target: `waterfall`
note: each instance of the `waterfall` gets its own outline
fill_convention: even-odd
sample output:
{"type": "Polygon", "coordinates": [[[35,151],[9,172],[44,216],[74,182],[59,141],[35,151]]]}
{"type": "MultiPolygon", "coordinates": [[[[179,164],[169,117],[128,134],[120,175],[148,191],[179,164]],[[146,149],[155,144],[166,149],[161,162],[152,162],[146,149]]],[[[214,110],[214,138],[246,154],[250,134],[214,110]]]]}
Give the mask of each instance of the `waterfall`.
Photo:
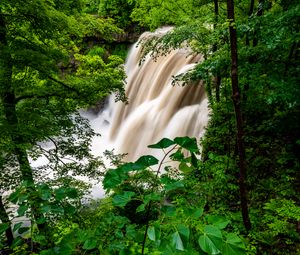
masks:
{"type": "MultiPolygon", "coordinates": [[[[190,54],[190,50],[187,48],[172,51],[165,56],[160,56],[155,61],[148,55],[140,66],[139,64],[141,56],[141,45],[137,43],[133,45],[126,62],[125,69],[127,74],[126,93],[129,103],[127,104],[120,102],[116,103],[111,99],[108,107],[104,112],[109,112],[112,116],[104,122],[109,122],[108,127],[109,143],[116,149],[118,153],[128,153],[126,160],[135,160],[140,156],[146,153],[151,153],[147,147],[150,144],[157,142],[163,137],[172,138],[179,136],[201,137],[208,120],[208,101],[202,81],[197,84],[181,86],[178,85],[172,86],[172,77],[190,70],[197,62],[201,61],[201,57],[190,54]]],[[[147,32],[140,37],[144,38],[154,34],[147,32]]],[[[154,32],[163,34],[169,29],[154,32]]]]}
{"type": "MultiPolygon", "coordinates": [[[[109,102],[103,110],[97,115],[87,111],[81,111],[81,114],[89,119],[91,125],[97,133],[101,133],[101,137],[95,137],[91,149],[94,155],[101,156],[105,150],[116,149],[116,153],[129,153],[124,160],[133,161],[144,154],[151,154],[160,157],[159,151],[147,148],[148,145],[158,142],[162,138],[166,137],[171,139],[180,136],[187,136],[200,138],[203,135],[205,127],[208,121],[208,101],[202,81],[197,84],[182,86],[172,85],[172,77],[190,70],[197,62],[202,61],[200,56],[191,55],[189,49],[184,49],[174,50],[165,56],[160,56],[154,61],[149,55],[140,66],[139,64],[141,56],[141,46],[138,44],[133,45],[126,61],[125,68],[127,74],[126,93],[129,103],[115,102],[113,96],[109,97],[109,102]]],[[[96,180],[91,191],[91,196],[95,198],[104,196],[104,190],[99,185],[96,180]]],[[[32,167],[39,167],[47,164],[48,160],[44,157],[37,158],[39,159],[30,160],[32,167]]],[[[141,38],[154,35],[151,33],[144,33],[141,38]]],[[[86,177],[82,176],[77,178],[84,181],[88,181],[86,177]]],[[[167,30],[155,32],[163,34],[167,30]]]]}

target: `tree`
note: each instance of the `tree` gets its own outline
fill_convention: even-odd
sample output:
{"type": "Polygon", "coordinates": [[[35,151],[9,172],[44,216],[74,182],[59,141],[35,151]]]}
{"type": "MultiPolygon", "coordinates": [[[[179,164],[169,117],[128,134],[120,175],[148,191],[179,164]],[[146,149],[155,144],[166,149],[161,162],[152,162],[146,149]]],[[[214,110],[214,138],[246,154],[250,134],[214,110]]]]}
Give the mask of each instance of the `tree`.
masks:
{"type": "Polygon", "coordinates": [[[234,2],[233,0],[227,0],[227,15],[229,22],[230,39],[231,57],[231,78],[232,94],[232,98],[234,105],[235,115],[236,121],[237,133],[236,137],[238,150],[239,160],[239,170],[240,168],[239,177],[239,185],[240,189],[241,205],[243,220],[245,227],[248,231],[251,229],[251,223],[249,217],[247,197],[247,191],[245,182],[246,176],[246,158],[245,151],[243,135],[244,136],[243,126],[243,122],[241,106],[241,98],[239,89],[238,78],[238,65],[237,32],[235,27],[234,2]]]}
{"type": "MultiPolygon", "coordinates": [[[[66,175],[72,168],[74,173],[81,173],[85,170],[70,164],[65,164],[58,156],[71,155],[78,160],[93,159],[89,152],[89,144],[94,133],[80,116],[74,115],[74,111],[95,103],[112,92],[118,92],[122,97],[124,72],[120,66],[122,60],[116,56],[112,56],[105,60],[98,56],[86,56],[81,53],[85,50],[80,48],[78,44],[83,42],[84,37],[92,33],[106,39],[111,40],[113,32],[120,31],[111,24],[90,15],[79,14],[78,5],[74,6],[73,0],[61,6],[59,1],[50,2],[42,0],[26,1],[12,0],[14,1],[1,1],[0,6],[0,129],[1,138],[0,147],[1,166],[2,170],[1,175],[13,177],[8,186],[1,182],[1,191],[13,188],[21,182],[25,182],[27,193],[37,193],[36,185],[38,181],[39,173],[32,168],[29,161],[29,155],[34,158],[44,154],[56,162],[56,167],[52,167],[52,171],[62,171],[61,165],[68,165],[62,175],[66,175]],[[39,143],[44,141],[51,141],[54,150],[43,150],[39,143]],[[19,179],[11,175],[12,170],[19,179]],[[77,22],[75,15],[79,15],[77,22]],[[75,134],[78,139],[75,143],[75,134]]],[[[38,199],[29,196],[31,210],[40,229],[46,231],[44,223],[39,223],[42,214],[38,199]]],[[[95,172],[99,164],[90,162],[88,169],[95,172]]],[[[1,211],[2,221],[6,223],[3,206],[1,211]]]]}

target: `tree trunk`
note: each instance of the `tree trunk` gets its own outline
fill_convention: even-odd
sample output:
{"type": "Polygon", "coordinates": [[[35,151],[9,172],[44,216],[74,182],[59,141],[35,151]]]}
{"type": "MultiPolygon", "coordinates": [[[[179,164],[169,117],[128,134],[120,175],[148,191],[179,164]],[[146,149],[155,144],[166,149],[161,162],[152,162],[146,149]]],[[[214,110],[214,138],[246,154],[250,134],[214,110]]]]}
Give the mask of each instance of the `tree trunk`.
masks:
{"type": "Polygon", "coordinates": [[[238,77],[238,63],[237,40],[237,34],[234,13],[234,0],[227,0],[227,16],[230,23],[229,27],[230,37],[231,59],[231,72],[232,94],[232,98],[234,106],[235,112],[236,123],[237,133],[236,137],[238,150],[239,160],[239,185],[241,205],[243,221],[245,227],[248,232],[251,228],[251,224],[249,216],[247,198],[247,191],[245,182],[246,178],[246,163],[244,143],[243,136],[244,135],[243,128],[243,121],[241,107],[241,99],[239,90],[238,77]]]}
{"type": "Polygon", "coordinates": [[[5,207],[3,203],[2,197],[0,194],[0,219],[2,223],[6,223],[9,224],[9,228],[7,229],[6,229],[5,233],[7,240],[8,247],[9,246],[11,246],[13,242],[14,239],[13,234],[11,227],[11,222],[7,213],[5,207]]]}
{"type": "MultiPolygon", "coordinates": [[[[250,5],[248,15],[248,19],[250,18],[254,11],[254,6],[255,0],[251,0],[250,3],[250,5]]],[[[247,31],[246,38],[246,45],[249,46],[250,46],[249,34],[247,31]]]]}
{"type": "MultiPolygon", "coordinates": [[[[259,0],[257,15],[259,17],[263,15],[264,0],[259,0]]],[[[255,30],[253,41],[253,47],[257,46],[258,42],[258,40],[256,31],[255,30]]]]}
{"type": "MultiPolygon", "coordinates": [[[[219,102],[220,100],[220,90],[221,80],[220,73],[217,73],[216,77],[214,77],[214,82],[216,94],[216,102],[219,102]]],[[[218,23],[219,15],[219,9],[218,0],[214,0],[214,9],[215,19],[214,28],[215,30],[218,23]]],[[[215,43],[213,46],[213,52],[217,51],[217,46],[215,43]]]]}
{"type": "MultiPolygon", "coordinates": [[[[12,74],[13,66],[11,54],[9,48],[7,41],[6,30],[6,24],[0,9],[0,71],[1,69],[0,78],[0,98],[3,103],[3,110],[11,140],[13,153],[16,155],[19,165],[20,171],[22,176],[22,180],[27,182],[27,192],[35,192],[34,180],[31,166],[30,166],[25,146],[25,142],[24,137],[22,134],[22,130],[20,130],[19,122],[16,110],[16,100],[14,90],[12,84],[12,74]]],[[[30,201],[32,202],[31,208],[33,215],[36,220],[42,216],[37,205],[33,205],[34,201],[30,201]]],[[[39,230],[45,229],[45,224],[38,224],[39,230]]]]}

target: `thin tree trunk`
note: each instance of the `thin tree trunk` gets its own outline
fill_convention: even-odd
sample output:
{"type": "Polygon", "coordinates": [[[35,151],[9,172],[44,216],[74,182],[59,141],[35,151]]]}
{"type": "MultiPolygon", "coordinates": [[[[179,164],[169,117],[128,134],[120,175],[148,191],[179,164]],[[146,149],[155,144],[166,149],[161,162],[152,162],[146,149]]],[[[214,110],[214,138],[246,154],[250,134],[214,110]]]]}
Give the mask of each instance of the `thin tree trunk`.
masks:
{"type": "MultiPolygon", "coordinates": [[[[216,102],[219,102],[220,100],[220,90],[221,80],[220,73],[217,73],[216,77],[214,77],[214,82],[216,94],[216,102]]],[[[215,16],[214,29],[216,29],[218,23],[219,15],[219,7],[218,0],[214,0],[214,14],[215,16]]],[[[213,46],[213,52],[216,52],[217,50],[217,46],[215,43],[213,46]]]]}
{"type": "MultiPolygon", "coordinates": [[[[264,0],[259,0],[257,15],[259,17],[263,15],[264,0]]],[[[257,46],[258,42],[258,39],[256,31],[255,30],[253,41],[253,47],[257,46]]]]}
{"type": "Polygon", "coordinates": [[[230,23],[229,27],[230,37],[231,59],[231,72],[232,94],[232,98],[234,106],[235,112],[236,123],[237,131],[237,141],[239,160],[239,186],[240,194],[241,206],[243,221],[245,227],[248,232],[251,228],[251,224],[248,211],[247,192],[245,180],[246,180],[246,163],[244,142],[243,137],[244,133],[243,128],[243,121],[241,107],[241,99],[239,90],[238,77],[238,62],[237,39],[237,34],[235,21],[234,10],[234,0],[227,0],[227,16],[230,23]]]}
{"type": "MultiPolygon", "coordinates": [[[[255,0],[251,0],[250,3],[250,5],[248,15],[248,19],[250,18],[254,11],[254,6],[255,0]]],[[[246,45],[249,46],[250,46],[249,34],[247,31],[246,38],[246,45]]]]}
{"type": "Polygon", "coordinates": [[[13,234],[11,227],[11,222],[7,213],[5,207],[3,203],[2,197],[0,194],[0,219],[2,223],[6,223],[9,224],[9,228],[7,230],[6,228],[5,234],[7,239],[7,243],[10,247],[12,244],[14,239],[13,234]]]}

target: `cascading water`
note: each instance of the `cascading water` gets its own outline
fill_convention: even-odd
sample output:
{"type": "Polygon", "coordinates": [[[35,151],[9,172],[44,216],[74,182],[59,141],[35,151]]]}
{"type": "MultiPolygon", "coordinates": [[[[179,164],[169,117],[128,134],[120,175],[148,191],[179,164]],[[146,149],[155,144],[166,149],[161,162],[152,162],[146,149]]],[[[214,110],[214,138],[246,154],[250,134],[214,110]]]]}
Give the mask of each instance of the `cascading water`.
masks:
{"type": "MultiPolygon", "coordinates": [[[[139,66],[141,55],[141,46],[135,43],[130,52],[125,67],[127,75],[126,93],[129,102],[127,105],[121,102],[115,103],[111,99],[107,110],[113,115],[104,121],[109,122],[108,126],[109,140],[118,153],[128,153],[126,160],[135,160],[140,156],[149,152],[148,145],[156,142],[164,137],[173,138],[179,136],[201,137],[208,120],[208,102],[204,87],[201,81],[198,85],[172,86],[172,77],[190,70],[197,62],[201,61],[201,57],[189,54],[189,49],[174,50],[167,55],[158,57],[155,62],[149,55],[139,66]]],[[[145,38],[154,34],[146,33],[140,37],[145,38]]],[[[165,33],[165,31],[156,31],[156,33],[165,33]]]]}
{"type": "MultiPolygon", "coordinates": [[[[97,116],[93,115],[88,112],[81,112],[81,114],[89,119],[92,126],[96,132],[102,134],[101,138],[95,137],[92,147],[93,154],[101,157],[104,150],[116,149],[116,153],[128,153],[126,160],[131,161],[135,160],[142,155],[149,154],[160,156],[158,151],[147,148],[147,146],[158,141],[164,137],[173,138],[181,136],[201,137],[208,120],[208,102],[204,87],[200,81],[198,85],[172,86],[172,77],[185,72],[192,68],[199,61],[201,61],[201,57],[189,54],[189,49],[174,50],[169,55],[157,57],[156,62],[148,56],[140,66],[139,63],[141,56],[141,47],[134,44],[128,56],[125,67],[127,75],[126,94],[128,98],[129,104],[125,104],[121,102],[115,103],[113,97],[110,98],[108,104],[102,112],[97,116]]],[[[104,196],[104,192],[96,182],[92,189],[91,195],[95,198],[104,196]]],[[[48,162],[43,156],[37,160],[31,162],[32,167],[38,167],[48,162]]],[[[144,33],[141,38],[153,35],[150,33],[144,33]]],[[[156,33],[164,33],[168,30],[163,31],[157,31],[156,33]]],[[[81,177],[81,179],[87,181],[85,177],[81,177]]]]}

